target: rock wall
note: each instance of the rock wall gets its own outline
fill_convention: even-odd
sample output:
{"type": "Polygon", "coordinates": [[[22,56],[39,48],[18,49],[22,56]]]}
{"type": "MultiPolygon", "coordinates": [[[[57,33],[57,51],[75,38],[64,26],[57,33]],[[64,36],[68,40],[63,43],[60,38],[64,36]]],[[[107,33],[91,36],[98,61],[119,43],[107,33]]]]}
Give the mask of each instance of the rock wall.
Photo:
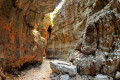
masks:
{"type": "Polygon", "coordinates": [[[17,67],[19,67],[26,63],[36,62],[37,61],[41,63],[42,61],[42,55],[44,47],[44,38],[42,38],[40,34],[36,29],[41,23],[41,22],[43,19],[45,14],[53,11],[55,7],[59,0],[22,0],[0,0],[0,58],[2,61],[2,63],[1,63],[4,69],[11,70],[17,67]]]}
{"type": "Polygon", "coordinates": [[[77,65],[78,72],[83,75],[94,75],[97,73],[106,74],[110,74],[115,73],[115,72],[120,70],[120,1],[118,0],[66,0],[66,1],[61,9],[57,14],[55,19],[54,20],[54,26],[50,39],[48,40],[48,44],[46,50],[46,56],[49,58],[60,58],[65,59],[69,61],[73,62],[73,64],[77,65]]]}
{"type": "MultiPolygon", "coordinates": [[[[49,13],[47,14],[46,14],[40,26],[39,25],[39,29],[38,29],[41,35],[45,40],[45,41],[44,45],[47,46],[47,41],[50,37],[51,31],[49,33],[49,28],[52,29],[50,17],[50,13],[49,13]]],[[[45,47],[43,53],[45,57],[46,55],[46,54],[45,47]]]]}

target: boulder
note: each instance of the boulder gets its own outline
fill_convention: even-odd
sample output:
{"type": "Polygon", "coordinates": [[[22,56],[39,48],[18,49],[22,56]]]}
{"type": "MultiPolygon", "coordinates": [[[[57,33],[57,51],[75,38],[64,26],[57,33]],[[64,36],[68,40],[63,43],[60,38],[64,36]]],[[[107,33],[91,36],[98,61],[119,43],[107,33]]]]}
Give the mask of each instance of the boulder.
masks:
{"type": "Polygon", "coordinates": [[[60,73],[67,73],[71,76],[73,76],[77,74],[77,70],[76,66],[75,66],[70,63],[68,63],[63,61],[55,60],[50,62],[50,66],[53,72],[60,73]]]}
{"type": "Polygon", "coordinates": [[[107,75],[98,74],[96,77],[96,80],[109,80],[107,75]]]}
{"type": "Polygon", "coordinates": [[[115,77],[115,78],[119,80],[120,78],[120,72],[117,71],[115,77]]]}
{"type": "Polygon", "coordinates": [[[63,74],[65,75],[61,75],[59,80],[69,80],[69,75],[67,74],[63,74]]]}

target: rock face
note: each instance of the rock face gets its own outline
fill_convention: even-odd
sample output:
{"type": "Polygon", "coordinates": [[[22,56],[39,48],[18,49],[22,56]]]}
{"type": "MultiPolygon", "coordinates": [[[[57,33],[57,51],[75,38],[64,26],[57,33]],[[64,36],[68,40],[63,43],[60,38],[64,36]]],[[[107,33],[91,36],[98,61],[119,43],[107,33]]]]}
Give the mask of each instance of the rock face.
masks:
{"type": "MultiPolygon", "coordinates": [[[[113,42],[116,43],[116,42],[119,38],[119,17],[119,2],[115,0],[103,1],[102,2],[99,0],[94,0],[90,1],[86,0],[82,1],[84,0],[77,1],[79,0],[67,0],[64,4],[61,10],[59,11],[54,20],[54,28],[53,28],[50,40],[48,40],[48,44],[47,48],[48,56],[49,58],[50,53],[48,52],[53,52],[55,57],[59,56],[60,53],[68,53],[68,51],[72,49],[76,49],[80,51],[84,54],[94,54],[97,49],[99,49],[102,51],[109,51],[112,49],[113,43],[113,42]],[[102,6],[99,6],[100,5],[102,6]],[[115,21],[112,21],[113,20],[115,21]]],[[[53,55],[52,53],[51,55],[53,55]]]]}
{"type": "Polygon", "coordinates": [[[69,63],[62,61],[55,60],[55,61],[50,62],[50,66],[53,72],[60,73],[67,73],[71,76],[73,76],[77,74],[77,70],[76,66],[73,65],[69,63]]]}
{"type": "MultiPolygon", "coordinates": [[[[42,37],[45,38],[45,42],[44,45],[46,46],[47,45],[47,41],[49,38],[51,33],[49,32],[49,28],[52,29],[50,17],[50,14],[46,14],[44,18],[39,27],[39,29],[38,29],[42,37]]],[[[44,53],[45,57],[46,55],[45,48],[43,52],[44,53]]]]}
{"type": "Polygon", "coordinates": [[[55,19],[54,20],[54,27],[52,31],[50,39],[48,40],[48,44],[46,50],[46,56],[49,58],[56,58],[67,59],[77,65],[78,73],[82,74],[83,75],[89,75],[98,73],[103,74],[108,74],[106,75],[112,74],[116,73],[115,72],[120,70],[120,4],[119,0],[66,0],[63,6],[59,12],[57,14],[55,19]],[[72,49],[73,50],[73,54],[69,53],[72,49]]]}
{"type": "Polygon", "coordinates": [[[33,62],[37,61],[41,63],[42,61],[42,55],[44,47],[44,37],[43,39],[37,30],[36,32],[36,28],[40,25],[42,20],[43,20],[45,14],[53,11],[58,1],[59,0],[0,0],[0,58],[4,59],[3,63],[2,64],[4,67],[4,69],[9,69],[22,66],[25,63],[33,62]]]}
{"type": "Polygon", "coordinates": [[[120,78],[120,72],[116,72],[115,78],[119,80],[120,78]]]}

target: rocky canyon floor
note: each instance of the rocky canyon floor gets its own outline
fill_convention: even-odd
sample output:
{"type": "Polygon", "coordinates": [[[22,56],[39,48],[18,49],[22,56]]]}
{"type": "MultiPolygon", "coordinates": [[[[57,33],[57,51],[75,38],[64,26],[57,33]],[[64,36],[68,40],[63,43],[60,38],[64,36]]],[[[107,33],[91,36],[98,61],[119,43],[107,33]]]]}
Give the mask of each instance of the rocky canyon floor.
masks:
{"type": "Polygon", "coordinates": [[[15,80],[51,80],[50,77],[51,72],[52,74],[52,69],[51,71],[49,62],[51,61],[53,61],[45,58],[44,59],[42,64],[35,67],[33,67],[30,69],[28,69],[24,71],[22,71],[18,78],[15,80]]]}

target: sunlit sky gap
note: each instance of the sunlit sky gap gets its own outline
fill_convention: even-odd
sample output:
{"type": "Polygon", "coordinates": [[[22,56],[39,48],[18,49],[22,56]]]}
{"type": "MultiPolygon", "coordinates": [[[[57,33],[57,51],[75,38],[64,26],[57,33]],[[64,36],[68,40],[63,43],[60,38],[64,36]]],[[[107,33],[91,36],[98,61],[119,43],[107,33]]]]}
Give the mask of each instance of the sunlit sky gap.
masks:
{"type": "Polygon", "coordinates": [[[57,13],[62,7],[65,1],[66,0],[62,0],[54,10],[51,14],[50,12],[50,17],[52,28],[54,26],[53,21],[53,20],[55,17],[57,13]]]}

